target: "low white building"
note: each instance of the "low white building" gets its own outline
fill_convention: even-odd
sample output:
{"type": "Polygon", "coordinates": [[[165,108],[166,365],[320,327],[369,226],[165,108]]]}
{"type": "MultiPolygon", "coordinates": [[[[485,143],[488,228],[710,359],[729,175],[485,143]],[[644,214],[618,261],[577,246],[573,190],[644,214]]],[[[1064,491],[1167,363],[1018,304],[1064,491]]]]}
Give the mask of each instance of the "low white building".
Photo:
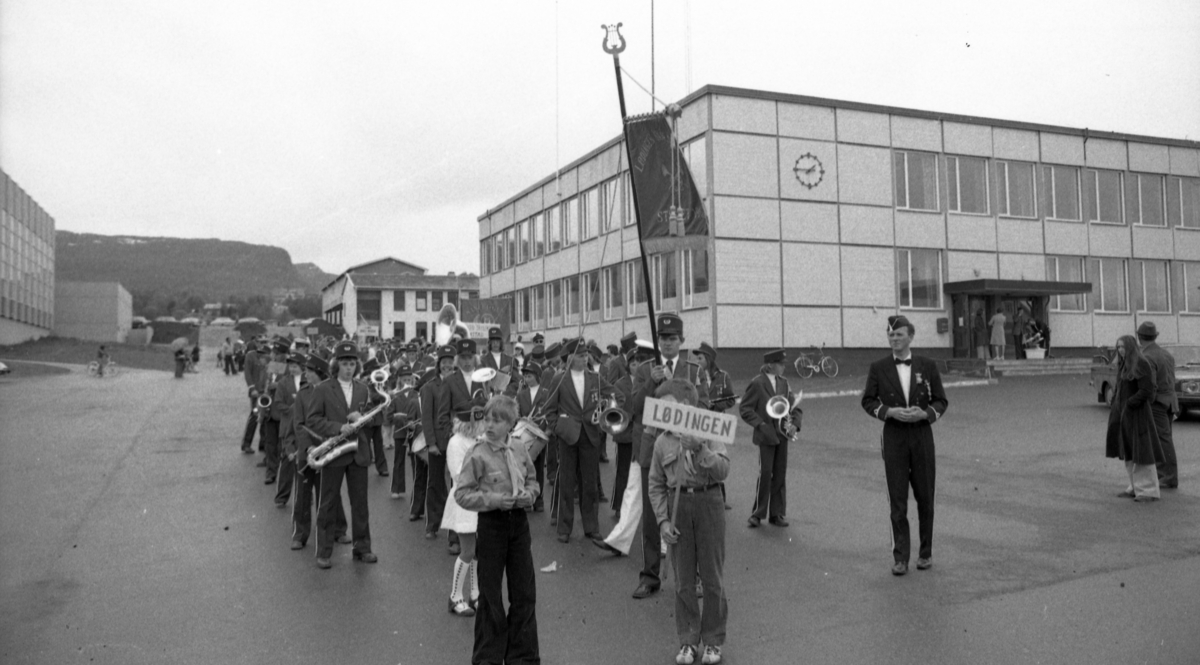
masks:
{"type": "Polygon", "coordinates": [[[114,282],[70,282],[58,281],[55,290],[55,315],[53,332],[56,336],[104,342],[125,342],[132,327],[132,296],[121,284],[114,282]]]}

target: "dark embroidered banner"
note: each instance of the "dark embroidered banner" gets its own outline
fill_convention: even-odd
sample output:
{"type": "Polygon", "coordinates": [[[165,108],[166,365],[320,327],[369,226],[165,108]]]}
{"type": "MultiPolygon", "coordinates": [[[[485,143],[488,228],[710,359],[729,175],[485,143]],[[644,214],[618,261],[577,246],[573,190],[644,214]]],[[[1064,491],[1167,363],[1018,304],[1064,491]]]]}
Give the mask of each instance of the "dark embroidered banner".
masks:
{"type": "Polygon", "coordinates": [[[686,162],[674,143],[672,132],[665,116],[660,113],[628,118],[625,125],[625,136],[632,176],[631,181],[637,203],[639,232],[645,253],[656,253],[681,249],[707,249],[708,222],[702,199],[696,187],[686,162]],[[673,218],[670,211],[676,192],[679,211],[673,218]],[[673,153],[678,156],[677,170],[673,179],[672,162],[673,153]]]}

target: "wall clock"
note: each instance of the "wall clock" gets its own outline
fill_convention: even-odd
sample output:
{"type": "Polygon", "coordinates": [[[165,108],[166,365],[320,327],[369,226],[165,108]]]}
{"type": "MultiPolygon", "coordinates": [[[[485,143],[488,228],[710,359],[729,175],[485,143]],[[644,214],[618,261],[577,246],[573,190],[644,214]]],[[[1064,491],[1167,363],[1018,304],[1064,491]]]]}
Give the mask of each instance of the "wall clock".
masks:
{"type": "Polygon", "coordinates": [[[796,161],[793,170],[795,176],[799,183],[808,189],[812,189],[819,185],[823,179],[825,172],[821,161],[809,151],[799,157],[796,161]]]}

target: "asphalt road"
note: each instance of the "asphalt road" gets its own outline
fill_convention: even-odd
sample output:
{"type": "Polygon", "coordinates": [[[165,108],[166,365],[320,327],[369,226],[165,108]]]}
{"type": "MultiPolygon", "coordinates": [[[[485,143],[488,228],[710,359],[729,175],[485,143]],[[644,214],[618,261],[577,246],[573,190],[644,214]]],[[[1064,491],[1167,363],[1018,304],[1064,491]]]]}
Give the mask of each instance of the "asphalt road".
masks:
{"type": "MultiPolygon", "coordinates": [[[[1103,458],[1104,409],[1092,403],[1085,377],[1007,379],[997,386],[950,389],[949,416],[937,425],[938,500],[933,569],[893,578],[878,423],[865,416],[854,397],[808,401],[802,442],[791,450],[788,487],[790,528],[744,528],[756,476],[756,453],[744,435],[733,448],[726,572],[730,611],[725,662],[733,664],[816,663],[1200,663],[1200,421],[1176,423],[1183,487],[1153,505],[1116,498],[1126,479],[1121,463],[1103,458]]],[[[131,370],[111,380],[91,379],[79,372],[0,383],[0,663],[344,663],[415,664],[469,663],[473,622],[446,614],[452,564],[443,541],[424,541],[420,526],[406,521],[407,502],[389,500],[387,480],[371,475],[371,528],[378,565],[352,563],[348,547],[337,548],[332,571],[317,570],[311,550],[289,551],[289,511],[276,509],[255,459],[237,451],[247,402],[241,378],[226,378],[205,364],[202,373],[177,381],[168,373],[131,370]]],[[[631,600],[641,557],[611,558],[578,537],[562,546],[542,514],[533,516],[535,565],[557,564],[557,573],[537,573],[541,649],[545,663],[670,663],[676,649],[670,585],[648,601],[631,600]]],[[[602,509],[602,530],[612,525],[610,511],[602,509]]]]}

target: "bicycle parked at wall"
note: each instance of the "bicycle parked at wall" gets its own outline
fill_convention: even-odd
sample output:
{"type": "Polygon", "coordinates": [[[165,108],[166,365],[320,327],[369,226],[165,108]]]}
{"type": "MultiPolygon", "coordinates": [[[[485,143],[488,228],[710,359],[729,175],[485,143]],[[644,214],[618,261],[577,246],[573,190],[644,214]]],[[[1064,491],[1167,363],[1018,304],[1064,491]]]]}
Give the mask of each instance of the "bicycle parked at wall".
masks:
{"type": "Polygon", "coordinates": [[[794,363],[794,367],[801,378],[810,378],[815,372],[819,372],[831,378],[836,377],[839,369],[836,360],[824,352],[824,343],[818,348],[814,348],[814,355],[800,353],[794,363]]]}

